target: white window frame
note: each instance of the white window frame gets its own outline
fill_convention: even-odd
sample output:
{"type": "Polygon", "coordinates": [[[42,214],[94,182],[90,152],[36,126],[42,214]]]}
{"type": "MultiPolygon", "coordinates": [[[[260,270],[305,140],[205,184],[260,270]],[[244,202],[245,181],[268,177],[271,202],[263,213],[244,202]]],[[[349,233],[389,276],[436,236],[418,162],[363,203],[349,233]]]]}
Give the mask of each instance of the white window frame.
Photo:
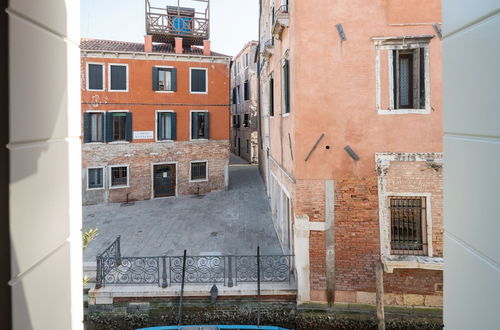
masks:
{"type": "Polygon", "coordinates": [[[189,70],[189,89],[191,94],[208,94],[208,80],[208,68],[198,67],[190,67],[189,70]],[[192,91],[192,71],[194,70],[204,70],[206,73],[206,82],[205,87],[206,91],[204,92],[198,92],[192,91]]]}
{"type": "Polygon", "coordinates": [[[389,192],[386,190],[388,177],[387,174],[390,168],[391,162],[425,162],[432,161],[438,164],[442,164],[443,160],[443,153],[375,153],[375,163],[378,173],[378,197],[380,244],[381,258],[385,272],[392,273],[394,269],[407,268],[416,269],[414,268],[437,270],[443,270],[443,258],[433,256],[433,245],[432,238],[433,230],[431,213],[431,193],[399,192],[389,192]],[[391,244],[390,229],[391,224],[390,213],[390,197],[398,197],[396,196],[411,197],[426,197],[427,245],[428,243],[427,255],[420,256],[414,255],[391,255],[391,244]]]}
{"type": "Polygon", "coordinates": [[[88,167],[86,168],[87,184],[87,190],[91,191],[92,190],[103,190],[107,187],[105,187],[106,177],[105,172],[106,174],[105,167],[106,166],[91,166],[93,167],[88,167]],[[90,184],[89,179],[89,170],[91,170],[92,169],[101,169],[102,171],[102,187],[98,188],[90,188],[89,185],[90,184]]]}
{"type": "Polygon", "coordinates": [[[206,182],[210,181],[209,180],[209,169],[208,160],[193,160],[189,162],[189,183],[206,182]],[[192,180],[191,172],[192,168],[192,163],[202,163],[203,161],[206,165],[206,177],[207,178],[203,179],[192,180]]]}
{"type": "MultiPolygon", "coordinates": [[[[210,112],[207,110],[190,110],[189,121],[190,125],[189,126],[189,137],[191,142],[203,141],[207,141],[210,140],[205,138],[193,139],[192,136],[192,113],[195,112],[210,112]]],[[[210,126],[209,129],[210,131],[210,126]]]]}
{"type": "MultiPolygon", "coordinates": [[[[155,65],[154,68],[160,68],[171,69],[175,69],[175,67],[173,66],[167,66],[155,65]]],[[[153,92],[157,93],[174,93],[177,91],[165,91],[160,90],[156,91],[153,92]]]]}
{"type": "MultiPolygon", "coordinates": [[[[291,110],[291,101],[292,97],[291,93],[291,89],[290,72],[291,74],[290,62],[288,62],[288,79],[289,89],[288,94],[289,100],[288,109],[286,108],[285,95],[284,73],[284,70],[285,60],[288,60],[288,49],[280,62],[281,78],[281,110],[280,108],[281,118],[290,116],[291,110]],[[289,110],[286,113],[285,110],[289,110]]],[[[276,109],[273,110],[276,112],[276,109]]]]}
{"type": "Polygon", "coordinates": [[[128,92],[129,90],[129,65],[125,63],[108,63],[108,91],[111,92],[128,92]],[[111,88],[111,66],[122,66],[126,67],[126,89],[124,90],[115,90],[111,88]]]}
{"type": "Polygon", "coordinates": [[[179,177],[178,173],[179,169],[178,162],[176,161],[167,162],[169,161],[165,162],[161,162],[151,163],[151,167],[150,165],[151,171],[151,199],[160,199],[177,197],[178,195],[178,187],[179,177]],[[154,166],[157,165],[173,165],[171,164],[175,165],[176,169],[176,183],[175,196],[157,197],[154,196],[154,166]]]}
{"type": "MultiPolygon", "coordinates": [[[[130,143],[130,141],[122,140],[118,141],[114,141],[106,142],[109,144],[126,144],[130,143]]],[[[127,110],[110,110],[106,112],[113,113],[118,113],[125,112],[127,113],[131,111],[127,110]]],[[[113,134],[112,130],[111,129],[111,134],[113,134]]],[[[132,134],[133,136],[133,132],[132,130],[132,134]]]]}
{"type": "MultiPolygon", "coordinates": [[[[175,141],[175,140],[170,139],[166,140],[158,140],[158,114],[161,113],[176,113],[176,111],[172,110],[156,110],[155,113],[155,142],[162,143],[171,143],[175,141]]],[[[169,163],[164,163],[163,165],[168,164],[169,163]]],[[[163,164],[155,164],[157,165],[161,165],[163,164]]]]}
{"type": "Polygon", "coordinates": [[[105,91],[106,81],[105,76],[105,67],[106,69],[105,63],[101,62],[86,62],[86,90],[89,91],[105,91]],[[95,65],[101,65],[102,67],[102,89],[90,89],[89,84],[90,83],[89,78],[89,66],[90,64],[95,65]]]}
{"type": "Polygon", "coordinates": [[[114,189],[129,188],[130,186],[130,168],[129,164],[122,164],[118,165],[112,165],[108,166],[109,170],[108,172],[109,180],[109,189],[114,189]],[[114,186],[112,184],[112,169],[118,167],[126,167],[127,169],[127,183],[126,185],[114,186]]]}
{"type": "Polygon", "coordinates": [[[421,36],[389,37],[376,37],[372,38],[375,44],[375,62],[376,84],[376,109],[378,114],[383,115],[425,114],[431,114],[431,99],[430,76],[430,57],[429,52],[432,35],[423,35],[421,36]],[[402,50],[417,49],[424,48],[425,74],[425,107],[422,109],[392,109],[394,102],[394,97],[393,92],[394,84],[392,72],[393,72],[392,53],[393,50],[402,50]],[[382,94],[381,87],[381,62],[381,51],[387,51],[388,55],[388,77],[389,109],[381,109],[382,94]]]}
{"type": "MultiPolygon", "coordinates": [[[[84,143],[85,145],[100,144],[105,144],[106,142],[106,135],[105,137],[106,131],[106,111],[104,110],[86,110],[85,113],[102,113],[103,115],[103,135],[104,141],[102,142],[90,142],[84,143]]],[[[84,134],[86,133],[84,132],[83,132],[84,134]]]]}

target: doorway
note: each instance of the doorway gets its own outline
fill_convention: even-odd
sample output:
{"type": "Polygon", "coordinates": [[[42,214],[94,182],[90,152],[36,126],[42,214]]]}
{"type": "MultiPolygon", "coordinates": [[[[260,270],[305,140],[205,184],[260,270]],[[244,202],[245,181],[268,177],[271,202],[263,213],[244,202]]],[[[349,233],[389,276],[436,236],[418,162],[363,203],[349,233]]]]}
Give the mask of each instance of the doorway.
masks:
{"type": "Polygon", "coordinates": [[[167,197],[176,196],[176,164],[160,164],[156,165],[153,165],[153,190],[154,198],[163,197],[167,197]]]}

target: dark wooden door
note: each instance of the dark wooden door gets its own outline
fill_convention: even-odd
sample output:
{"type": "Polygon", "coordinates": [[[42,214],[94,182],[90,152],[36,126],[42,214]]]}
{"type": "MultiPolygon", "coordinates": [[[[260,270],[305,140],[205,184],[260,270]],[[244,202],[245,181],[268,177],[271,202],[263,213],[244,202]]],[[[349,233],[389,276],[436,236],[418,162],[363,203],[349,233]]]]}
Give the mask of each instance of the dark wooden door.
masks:
{"type": "Polygon", "coordinates": [[[164,165],[154,165],[154,171],[153,175],[154,179],[154,197],[161,197],[176,196],[176,164],[166,164],[164,165]]]}

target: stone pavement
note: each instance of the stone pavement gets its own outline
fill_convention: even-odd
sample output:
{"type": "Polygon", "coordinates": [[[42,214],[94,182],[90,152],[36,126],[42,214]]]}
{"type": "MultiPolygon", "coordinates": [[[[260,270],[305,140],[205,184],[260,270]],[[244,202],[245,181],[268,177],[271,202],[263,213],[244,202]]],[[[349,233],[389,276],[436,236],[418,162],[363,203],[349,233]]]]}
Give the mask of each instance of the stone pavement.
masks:
{"type": "Polygon", "coordinates": [[[83,229],[99,227],[99,234],[84,251],[84,262],[94,262],[97,254],[103,251],[117,236],[121,235],[122,256],[140,256],[181,255],[185,248],[190,255],[214,253],[230,254],[255,254],[257,246],[260,245],[262,254],[278,254],[282,252],[271,218],[271,212],[264,186],[256,165],[250,165],[239,157],[231,156],[230,177],[230,186],[228,191],[213,192],[199,197],[185,196],[136,202],[132,205],[127,206],[120,204],[103,204],[83,207],[83,229]]]}

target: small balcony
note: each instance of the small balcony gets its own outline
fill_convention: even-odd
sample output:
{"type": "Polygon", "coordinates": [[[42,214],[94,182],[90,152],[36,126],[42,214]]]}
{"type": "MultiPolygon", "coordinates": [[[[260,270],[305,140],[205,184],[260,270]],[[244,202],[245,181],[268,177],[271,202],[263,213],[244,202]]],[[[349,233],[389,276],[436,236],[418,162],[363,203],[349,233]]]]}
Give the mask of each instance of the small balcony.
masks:
{"type": "Polygon", "coordinates": [[[274,38],[272,38],[270,39],[264,43],[264,46],[262,52],[262,56],[267,59],[269,59],[274,53],[274,38]]]}
{"type": "Polygon", "coordinates": [[[209,0],[146,0],[146,33],[152,36],[153,42],[159,42],[172,43],[176,37],[182,37],[184,40],[184,45],[203,45],[203,40],[209,40],[209,0]]]}
{"type": "Polygon", "coordinates": [[[272,32],[275,37],[279,40],[281,40],[281,37],[283,30],[289,26],[289,16],[288,5],[282,5],[275,11],[274,16],[274,20],[272,28],[272,32]]]}

